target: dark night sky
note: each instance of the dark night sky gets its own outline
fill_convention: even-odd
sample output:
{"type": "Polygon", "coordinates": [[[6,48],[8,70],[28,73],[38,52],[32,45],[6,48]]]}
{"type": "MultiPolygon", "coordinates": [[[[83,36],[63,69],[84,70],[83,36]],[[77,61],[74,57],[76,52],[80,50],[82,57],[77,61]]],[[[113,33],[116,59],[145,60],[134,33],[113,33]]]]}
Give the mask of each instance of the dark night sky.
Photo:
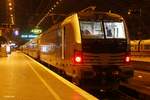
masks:
{"type": "MultiPolygon", "coordinates": [[[[101,11],[107,11],[112,10],[112,12],[118,13],[122,15],[125,19],[127,22],[127,23],[130,33],[131,38],[133,38],[137,36],[137,34],[135,34],[139,31],[142,31],[144,35],[142,35],[143,37],[146,33],[146,38],[148,34],[149,38],[150,38],[149,27],[150,29],[150,16],[149,12],[150,6],[150,0],[62,0],[62,2],[55,8],[53,12],[55,13],[68,14],[72,12],[78,11],[91,5],[93,5],[97,6],[97,9],[101,11]],[[133,9],[130,16],[127,14],[128,10],[129,9],[133,9]],[[139,9],[141,9],[141,13],[140,15],[139,9]]],[[[15,21],[16,27],[20,28],[20,29],[22,32],[28,30],[28,31],[36,25],[40,20],[56,2],[58,0],[13,0],[15,1],[14,4],[15,12],[14,10],[15,16],[15,21]]],[[[8,17],[7,13],[6,4],[5,0],[0,0],[0,24],[8,22],[7,21],[7,17],[8,17]]],[[[47,27],[51,25],[51,18],[48,17],[42,24],[41,27],[46,29],[47,27]]]]}

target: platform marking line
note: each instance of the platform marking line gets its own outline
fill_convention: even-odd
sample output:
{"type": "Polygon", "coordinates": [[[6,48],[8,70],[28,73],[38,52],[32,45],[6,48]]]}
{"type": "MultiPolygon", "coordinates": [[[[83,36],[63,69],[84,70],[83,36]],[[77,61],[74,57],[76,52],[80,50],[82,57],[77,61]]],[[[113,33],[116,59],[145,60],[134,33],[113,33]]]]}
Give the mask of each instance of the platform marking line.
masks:
{"type": "Polygon", "coordinates": [[[52,71],[50,70],[46,67],[40,63],[30,57],[25,54],[22,55],[24,55],[31,60],[40,66],[41,66],[41,68],[45,69],[47,72],[51,74],[59,80],[71,88],[82,96],[88,100],[99,100],[99,99],[88,93],[82,89],[78,87],[70,82],[64,79],[52,71]]]}
{"type": "Polygon", "coordinates": [[[49,91],[51,94],[52,92],[52,94],[56,99],[57,100],[61,100],[59,96],[57,94],[47,83],[42,77],[32,66],[28,61],[26,61],[27,63],[33,71],[42,82],[49,91]]]}
{"type": "Polygon", "coordinates": [[[7,98],[9,99],[12,98],[15,98],[15,96],[11,95],[6,95],[2,97],[7,98]]]}

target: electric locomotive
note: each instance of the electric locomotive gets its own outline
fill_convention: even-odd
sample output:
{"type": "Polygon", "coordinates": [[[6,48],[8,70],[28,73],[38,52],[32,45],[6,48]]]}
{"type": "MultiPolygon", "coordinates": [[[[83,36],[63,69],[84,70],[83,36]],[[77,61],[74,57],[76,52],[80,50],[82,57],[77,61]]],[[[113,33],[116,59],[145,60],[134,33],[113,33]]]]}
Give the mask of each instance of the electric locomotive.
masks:
{"type": "Polygon", "coordinates": [[[130,50],[129,45],[129,40],[127,27],[124,20],[121,16],[116,14],[103,12],[87,11],[80,11],[82,12],[72,14],[64,19],[64,20],[56,24],[51,27],[46,31],[41,34],[40,38],[37,39],[37,48],[40,50],[37,54],[40,60],[52,66],[60,72],[70,77],[71,77],[73,83],[81,86],[106,90],[109,89],[117,88],[121,80],[127,80],[133,76],[133,69],[130,64],[130,58],[129,54],[130,50]]]}

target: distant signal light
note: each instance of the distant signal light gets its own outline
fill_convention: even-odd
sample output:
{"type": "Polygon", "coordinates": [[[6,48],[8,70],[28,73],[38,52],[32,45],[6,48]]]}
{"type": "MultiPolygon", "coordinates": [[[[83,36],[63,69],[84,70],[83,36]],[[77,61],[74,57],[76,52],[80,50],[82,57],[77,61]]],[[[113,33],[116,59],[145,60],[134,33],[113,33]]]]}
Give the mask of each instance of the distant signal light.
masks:
{"type": "Polygon", "coordinates": [[[125,62],[130,62],[130,56],[126,56],[125,58],[125,62]]]}
{"type": "Polygon", "coordinates": [[[18,36],[19,35],[19,31],[17,30],[15,30],[14,33],[15,36],[18,36]]]}

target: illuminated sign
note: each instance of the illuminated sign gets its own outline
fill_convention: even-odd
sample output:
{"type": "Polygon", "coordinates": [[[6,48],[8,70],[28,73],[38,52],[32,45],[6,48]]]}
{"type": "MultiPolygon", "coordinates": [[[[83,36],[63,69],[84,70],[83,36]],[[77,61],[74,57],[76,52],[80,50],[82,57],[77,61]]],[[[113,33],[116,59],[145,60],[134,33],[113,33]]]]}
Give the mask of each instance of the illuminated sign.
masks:
{"type": "Polygon", "coordinates": [[[20,38],[27,39],[32,39],[37,37],[39,35],[31,34],[27,34],[29,35],[25,34],[20,36],[22,37],[20,38]]]}
{"type": "Polygon", "coordinates": [[[30,31],[36,34],[40,34],[42,31],[42,29],[36,28],[34,29],[33,29],[30,31]]]}

